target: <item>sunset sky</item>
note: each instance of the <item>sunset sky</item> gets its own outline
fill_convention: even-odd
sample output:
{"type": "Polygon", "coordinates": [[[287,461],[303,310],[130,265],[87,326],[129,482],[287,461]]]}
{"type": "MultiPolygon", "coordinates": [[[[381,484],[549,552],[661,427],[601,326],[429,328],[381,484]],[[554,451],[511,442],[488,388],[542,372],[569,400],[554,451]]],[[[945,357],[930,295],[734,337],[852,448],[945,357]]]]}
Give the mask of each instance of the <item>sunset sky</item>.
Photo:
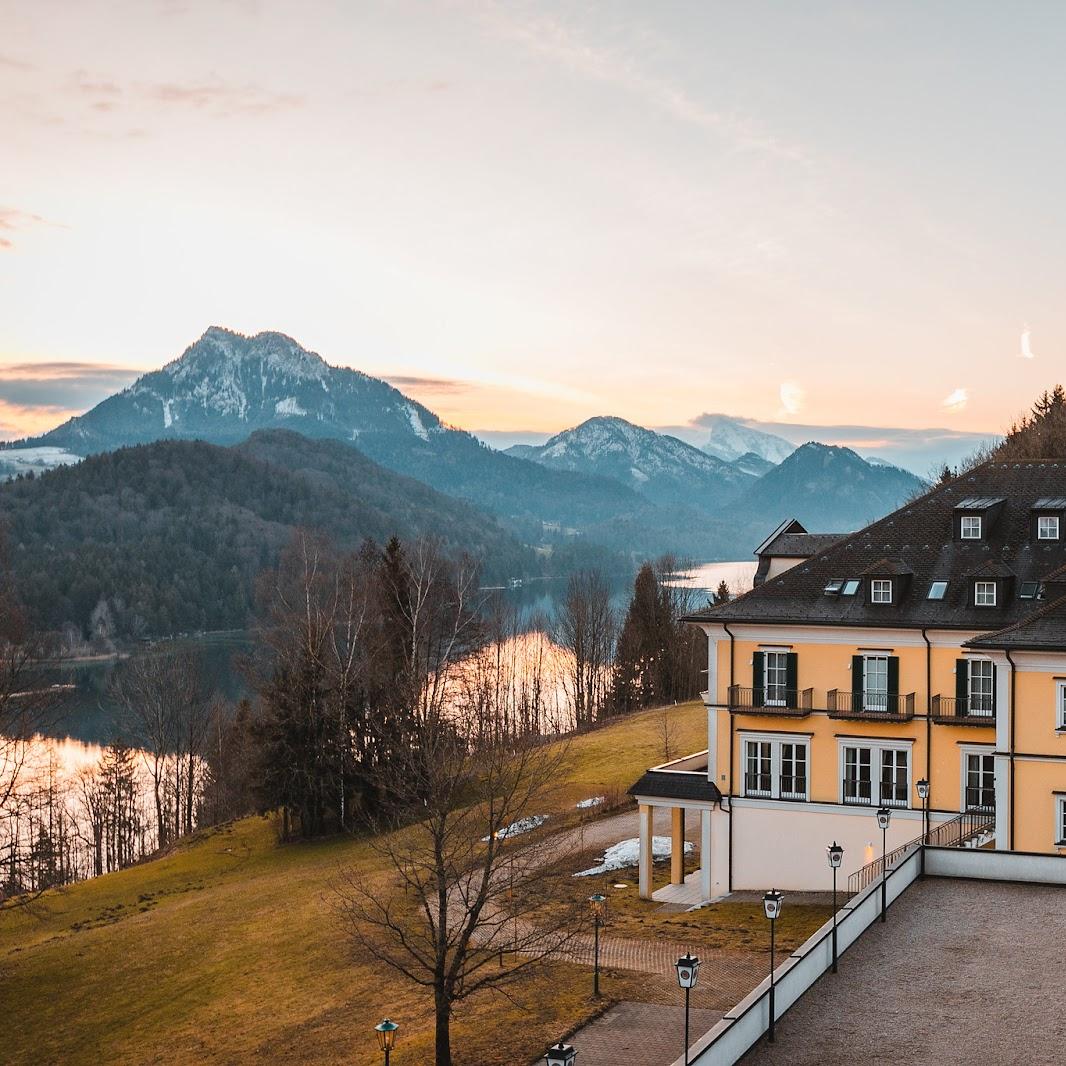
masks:
{"type": "Polygon", "coordinates": [[[700,414],[719,411],[896,456],[934,440],[966,443],[1003,428],[1043,388],[1064,377],[1066,226],[1062,115],[1066,82],[1066,7],[1047,3],[627,3],[360,2],[0,0],[0,437],[41,431],[179,354],[211,324],[284,331],[333,362],[387,377],[456,425],[525,440],[605,412],[698,436],[700,414]]]}

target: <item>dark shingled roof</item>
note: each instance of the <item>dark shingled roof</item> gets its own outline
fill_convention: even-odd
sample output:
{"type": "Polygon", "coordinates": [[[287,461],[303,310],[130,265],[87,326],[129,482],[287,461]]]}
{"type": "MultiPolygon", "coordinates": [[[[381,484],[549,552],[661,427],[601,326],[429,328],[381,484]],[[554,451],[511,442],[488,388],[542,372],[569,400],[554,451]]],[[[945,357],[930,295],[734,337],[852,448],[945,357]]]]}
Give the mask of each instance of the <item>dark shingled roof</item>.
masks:
{"type": "Polygon", "coordinates": [[[1060,650],[1066,648],[1066,595],[1043,606],[1019,622],[993,633],[986,634],[967,642],[968,647],[992,649],[1041,650],[1060,650]]]}
{"type": "Polygon", "coordinates": [[[805,533],[787,533],[777,537],[762,553],[775,557],[804,558],[817,554],[841,540],[847,534],[805,533]]]}
{"type": "Polygon", "coordinates": [[[912,627],[955,628],[1002,631],[1033,614],[1033,600],[1020,600],[1016,592],[1022,581],[1042,581],[1066,564],[1066,541],[1034,541],[1031,534],[1031,514],[1037,500],[1066,495],[1066,460],[1017,462],[990,462],[930,492],[857,533],[847,535],[828,549],[735,599],[688,616],[687,621],[811,624],[870,627],[912,627]],[[885,560],[913,572],[896,604],[868,604],[864,593],[849,597],[824,595],[829,581],[860,577],[885,560]],[[955,510],[963,500],[1006,501],[983,541],[954,539],[955,510]],[[998,576],[1014,575],[995,608],[973,606],[972,584],[975,574],[991,572],[998,576]],[[949,581],[944,600],[926,598],[931,581],[949,581]]]}
{"type": "Polygon", "coordinates": [[[629,795],[643,795],[670,799],[718,802],[721,798],[720,790],[705,774],[689,772],[674,772],[648,769],[636,783],[627,790],[629,795]]]}

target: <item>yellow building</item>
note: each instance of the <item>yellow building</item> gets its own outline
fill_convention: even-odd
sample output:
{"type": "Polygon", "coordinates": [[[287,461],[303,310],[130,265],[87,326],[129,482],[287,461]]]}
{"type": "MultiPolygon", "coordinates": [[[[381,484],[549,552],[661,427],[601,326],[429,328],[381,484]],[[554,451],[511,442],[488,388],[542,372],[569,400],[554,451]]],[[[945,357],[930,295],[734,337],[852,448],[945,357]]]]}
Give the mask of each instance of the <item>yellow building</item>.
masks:
{"type": "Polygon", "coordinates": [[[650,848],[654,807],[671,807],[675,854],[685,830],[685,811],[699,812],[700,870],[684,883],[679,861],[659,898],[701,902],[742,889],[825,889],[830,883],[825,848],[835,840],[844,846],[843,878],[897,847],[929,835],[935,843],[1066,854],[1066,462],[987,463],[857,533],[838,536],[808,534],[797,522],[784,523],[760,548],[756,584],[750,593],[687,618],[707,635],[708,750],[648,771],[631,790],[641,806],[641,895],[653,892],[650,848]],[[884,841],[874,813],[881,808],[892,812],[884,841]]]}

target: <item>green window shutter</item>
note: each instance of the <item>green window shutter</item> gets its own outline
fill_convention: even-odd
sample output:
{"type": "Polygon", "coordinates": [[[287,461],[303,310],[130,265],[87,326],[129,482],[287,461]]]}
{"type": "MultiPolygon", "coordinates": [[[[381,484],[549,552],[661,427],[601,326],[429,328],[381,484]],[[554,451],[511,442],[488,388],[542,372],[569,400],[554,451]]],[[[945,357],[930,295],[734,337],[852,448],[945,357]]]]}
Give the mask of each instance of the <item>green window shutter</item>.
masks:
{"type": "Polygon", "coordinates": [[[798,692],[798,655],[794,653],[788,653],[786,659],[786,701],[789,707],[799,707],[798,692]]]}
{"type": "Polygon", "coordinates": [[[968,659],[958,659],[956,663],[956,673],[955,682],[957,706],[956,713],[965,713],[967,709],[967,704],[969,693],[969,682],[968,659]]]}
{"type": "Polygon", "coordinates": [[[889,656],[887,663],[888,707],[889,711],[899,713],[901,709],[899,705],[899,658],[895,656],[889,656]]]}
{"type": "Polygon", "coordinates": [[[852,659],[852,686],[853,708],[858,709],[862,707],[864,686],[864,657],[861,655],[855,655],[852,659]]]}
{"type": "Polygon", "coordinates": [[[758,707],[763,705],[764,699],[764,652],[756,651],[753,656],[753,706],[758,707]]]}

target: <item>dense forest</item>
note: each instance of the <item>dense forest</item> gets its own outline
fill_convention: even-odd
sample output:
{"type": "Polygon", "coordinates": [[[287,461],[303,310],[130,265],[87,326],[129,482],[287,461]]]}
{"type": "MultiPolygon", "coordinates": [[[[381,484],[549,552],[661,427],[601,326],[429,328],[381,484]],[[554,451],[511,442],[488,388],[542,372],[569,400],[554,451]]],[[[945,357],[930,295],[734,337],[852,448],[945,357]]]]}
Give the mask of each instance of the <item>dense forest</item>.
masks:
{"type": "Polygon", "coordinates": [[[234,448],[197,442],[167,441],[96,455],[78,465],[0,485],[0,518],[19,595],[39,627],[101,637],[127,637],[242,626],[252,609],[256,576],[273,565],[297,528],[319,529],[341,546],[354,548],[368,538],[384,544],[390,537],[434,536],[446,550],[469,552],[480,559],[488,581],[538,572],[542,563],[484,512],[379,466],[355,449],[337,441],[312,441],[289,431],[260,432],[234,448]]]}

